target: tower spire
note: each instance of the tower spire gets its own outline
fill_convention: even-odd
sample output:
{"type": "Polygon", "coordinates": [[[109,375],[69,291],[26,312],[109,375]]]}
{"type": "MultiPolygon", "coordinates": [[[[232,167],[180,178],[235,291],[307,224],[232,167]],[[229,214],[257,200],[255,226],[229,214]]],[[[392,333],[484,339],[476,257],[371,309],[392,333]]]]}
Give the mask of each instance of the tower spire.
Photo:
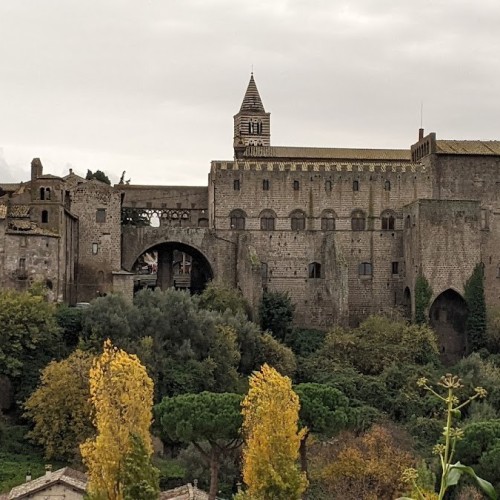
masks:
{"type": "Polygon", "coordinates": [[[234,117],[234,136],[233,145],[236,158],[242,158],[245,153],[245,149],[249,146],[270,146],[270,113],[266,113],[259,93],[255,81],[252,70],[249,83],[247,88],[239,111],[234,117]]]}
{"type": "Polygon", "coordinates": [[[258,91],[252,71],[250,79],[240,110],[240,112],[261,112],[265,113],[265,111],[260,95],[258,91]]]}

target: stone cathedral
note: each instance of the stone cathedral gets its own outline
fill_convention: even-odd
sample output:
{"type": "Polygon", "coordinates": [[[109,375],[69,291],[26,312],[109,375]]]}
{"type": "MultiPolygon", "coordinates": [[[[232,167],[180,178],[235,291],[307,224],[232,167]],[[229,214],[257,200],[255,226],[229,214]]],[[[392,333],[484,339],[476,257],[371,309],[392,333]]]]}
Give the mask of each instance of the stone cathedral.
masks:
{"type": "Polygon", "coordinates": [[[456,357],[464,351],[463,325],[465,316],[464,285],[478,262],[484,266],[487,305],[500,305],[500,141],[468,141],[440,140],[420,129],[417,142],[407,149],[362,149],[271,146],[271,123],[252,74],[240,108],[234,118],[234,158],[212,161],[207,186],[194,187],[134,185],[123,183],[110,186],[97,180],[86,180],[71,171],[64,178],[45,173],[40,159],[32,160],[31,179],[14,184],[0,183],[0,286],[24,289],[37,280],[45,283],[53,300],[67,303],[87,302],[103,293],[118,292],[129,296],[141,286],[174,287],[199,292],[209,280],[222,281],[240,288],[255,312],[264,290],[288,291],[296,307],[296,323],[324,329],[334,324],[355,325],[370,314],[399,307],[410,316],[415,313],[414,285],[419,274],[427,279],[433,292],[427,315],[439,335],[443,354],[456,357]]]}

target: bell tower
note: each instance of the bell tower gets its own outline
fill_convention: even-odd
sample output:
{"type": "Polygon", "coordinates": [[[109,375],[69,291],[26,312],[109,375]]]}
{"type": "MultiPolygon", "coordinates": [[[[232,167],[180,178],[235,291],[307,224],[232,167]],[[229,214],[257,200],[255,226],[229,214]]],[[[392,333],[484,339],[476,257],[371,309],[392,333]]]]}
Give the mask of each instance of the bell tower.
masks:
{"type": "Polygon", "coordinates": [[[255,82],[254,77],[252,72],[250,79],[240,110],[234,117],[234,139],[233,144],[236,158],[241,157],[244,151],[247,146],[270,146],[270,113],[266,113],[255,82]]]}

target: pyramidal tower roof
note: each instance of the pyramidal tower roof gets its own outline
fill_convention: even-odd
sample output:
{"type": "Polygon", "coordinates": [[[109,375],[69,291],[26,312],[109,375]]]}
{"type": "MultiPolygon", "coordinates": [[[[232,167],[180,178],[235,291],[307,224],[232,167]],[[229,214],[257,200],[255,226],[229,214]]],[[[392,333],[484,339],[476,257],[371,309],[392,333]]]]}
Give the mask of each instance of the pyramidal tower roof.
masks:
{"type": "Polygon", "coordinates": [[[252,73],[242,104],[239,112],[265,112],[265,110],[261,99],[254,79],[253,72],[252,73]]]}

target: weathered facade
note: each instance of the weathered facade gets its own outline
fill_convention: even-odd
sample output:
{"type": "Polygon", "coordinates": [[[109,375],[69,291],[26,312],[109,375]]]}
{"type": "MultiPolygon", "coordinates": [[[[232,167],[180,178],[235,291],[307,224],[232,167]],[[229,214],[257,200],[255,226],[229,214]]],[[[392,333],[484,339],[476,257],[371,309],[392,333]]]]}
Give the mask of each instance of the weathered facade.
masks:
{"type": "Polygon", "coordinates": [[[34,160],[31,181],[16,186],[0,184],[0,284],[23,288],[28,281],[41,278],[52,284],[55,300],[87,301],[99,294],[117,290],[130,295],[141,256],[150,251],[157,256],[156,283],[163,288],[184,283],[194,291],[201,290],[208,279],[221,280],[239,287],[255,310],[264,290],[288,290],[296,306],[296,323],[323,328],[338,323],[355,325],[367,315],[401,306],[414,314],[414,291],[417,275],[424,275],[434,291],[429,311],[432,324],[441,332],[442,349],[457,357],[465,346],[457,324],[463,323],[464,286],[478,262],[484,264],[487,305],[500,304],[500,259],[495,251],[500,244],[500,141],[443,141],[420,130],[417,142],[406,150],[279,147],[271,145],[270,113],[266,112],[252,75],[240,109],[234,117],[234,159],[211,162],[208,187],[150,186],[119,184],[112,187],[97,181],[87,181],[71,173],[63,179],[43,174],[40,160],[34,160]]]}

